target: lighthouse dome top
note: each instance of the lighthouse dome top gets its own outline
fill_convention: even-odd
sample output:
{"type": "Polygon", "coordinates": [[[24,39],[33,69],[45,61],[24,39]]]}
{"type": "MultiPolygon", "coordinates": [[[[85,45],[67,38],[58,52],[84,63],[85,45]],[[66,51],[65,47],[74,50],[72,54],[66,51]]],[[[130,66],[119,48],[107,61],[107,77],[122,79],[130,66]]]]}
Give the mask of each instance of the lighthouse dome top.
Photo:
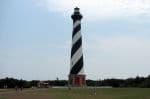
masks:
{"type": "Polygon", "coordinates": [[[74,12],[79,12],[80,9],[77,7],[75,9],[74,7],[74,12]]]}
{"type": "Polygon", "coordinates": [[[81,20],[82,19],[82,15],[80,13],[80,8],[76,7],[75,9],[74,7],[74,12],[72,16],[71,16],[74,21],[77,20],[81,20]]]}

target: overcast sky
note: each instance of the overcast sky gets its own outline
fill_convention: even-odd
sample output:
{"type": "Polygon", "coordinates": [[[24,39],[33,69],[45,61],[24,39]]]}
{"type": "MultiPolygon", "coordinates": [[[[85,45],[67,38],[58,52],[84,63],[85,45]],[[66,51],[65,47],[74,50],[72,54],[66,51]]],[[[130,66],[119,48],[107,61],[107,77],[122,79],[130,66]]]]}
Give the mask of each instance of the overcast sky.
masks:
{"type": "Polygon", "coordinates": [[[29,80],[36,79],[45,80],[50,79],[50,80],[58,78],[63,79],[68,79],[68,76],[70,68],[70,54],[71,46],[72,24],[71,14],[76,6],[80,7],[81,12],[83,16],[82,24],[83,46],[84,60],[84,64],[85,74],[87,75],[87,79],[94,79],[117,78],[125,78],[138,76],[148,76],[150,73],[150,0],[0,0],[0,78],[9,77],[14,77],[20,79],[24,79],[29,80]]]}

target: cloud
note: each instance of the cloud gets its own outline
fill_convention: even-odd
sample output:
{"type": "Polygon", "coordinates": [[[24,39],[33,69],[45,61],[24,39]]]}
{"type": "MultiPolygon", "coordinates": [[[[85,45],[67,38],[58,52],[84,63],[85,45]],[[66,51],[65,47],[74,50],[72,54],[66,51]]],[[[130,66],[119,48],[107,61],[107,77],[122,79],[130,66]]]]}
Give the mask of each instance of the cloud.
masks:
{"type": "Polygon", "coordinates": [[[90,53],[97,52],[97,53],[101,52],[108,53],[113,53],[110,55],[114,54],[115,55],[132,56],[130,55],[135,56],[139,55],[139,57],[142,56],[149,56],[150,59],[150,39],[145,37],[131,36],[112,36],[108,37],[97,37],[89,38],[88,42],[85,42],[85,47],[87,51],[88,49],[92,51],[94,51],[90,53]]]}
{"type": "Polygon", "coordinates": [[[150,15],[150,1],[148,0],[87,0],[58,0],[60,1],[52,0],[44,0],[43,6],[47,7],[49,11],[56,12],[57,12],[63,15],[70,14],[68,15],[72,14],[73,10],[73,8],[77,6],[81,8],[82,15],[83,13],[86,19],[87,17],[90,20],[105,19],[109,19],[123,17],[136,16],[138,17],[145,16],[143,17],[148,16],[150,15]]]}
{"type": "Polygon", "coordinates": [[[139,75],[143,76],[147,76],[149,74],[150,64],[150,60],[149,62],[150,56],[150,40],[149,38],[130,36],[113,36],[109,37],[93,37],[86,42],[85,41],[84,48],[84,55],[86,72],[90,78],[95,78],[99,76],[102,78],[108,78],[115,77],[124,78],[131,77],[139,75]]]}
{"type": "Polygon", "coordinates": [[[145,46],[147,46],[148,47],[146,48],[150,48],[149,46],[146,45],[149,45],[150,44],[150,40],[145,38],[146,37],[140,37],[134,36],[136,37],[130,36],[113,36],[109,37],[100,37],[96,39],[97,38],[93,38],[95,39],[96,44],[99,43],[103,49],[104,47],[105,51],[106,49],[110,49],[113,50],[111,49],[119,47],[128,48],[143,48],[145,46]]]}

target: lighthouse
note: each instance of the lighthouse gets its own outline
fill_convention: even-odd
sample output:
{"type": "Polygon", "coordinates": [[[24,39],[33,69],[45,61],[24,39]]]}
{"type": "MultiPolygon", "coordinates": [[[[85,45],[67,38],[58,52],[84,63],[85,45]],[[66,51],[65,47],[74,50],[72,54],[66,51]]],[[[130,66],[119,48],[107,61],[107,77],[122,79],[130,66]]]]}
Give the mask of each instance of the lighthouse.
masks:
{"type": "Polygon", "coordinates": [[[73,25],[72,40],[71,54],[70,65],[69,83],[71,86],[76,87],[84,87],[86,85],[86,81],[84,71],[84,63],[83,59],[82,44],[81,26],[81,20],[83,16],[80,14],[80,10],[77,6],[75,9],[74,7],[74,12],[72,16],[71,17],[73,21],[73,25]]]}

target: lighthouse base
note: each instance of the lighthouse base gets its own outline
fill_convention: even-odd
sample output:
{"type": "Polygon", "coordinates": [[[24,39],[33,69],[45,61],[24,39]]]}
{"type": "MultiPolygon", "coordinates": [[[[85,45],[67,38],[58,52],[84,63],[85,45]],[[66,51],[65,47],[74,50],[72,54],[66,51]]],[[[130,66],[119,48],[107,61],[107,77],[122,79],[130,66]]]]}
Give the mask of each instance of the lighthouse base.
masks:
{"type": "Polygon", "coordinates": [[[86,81],[85,77],[87,76],[83,75],[78,75],[73,74],[69,75],[69,85],[71,85],[73,87],[82,87],[86,86],[86,81]]]}

